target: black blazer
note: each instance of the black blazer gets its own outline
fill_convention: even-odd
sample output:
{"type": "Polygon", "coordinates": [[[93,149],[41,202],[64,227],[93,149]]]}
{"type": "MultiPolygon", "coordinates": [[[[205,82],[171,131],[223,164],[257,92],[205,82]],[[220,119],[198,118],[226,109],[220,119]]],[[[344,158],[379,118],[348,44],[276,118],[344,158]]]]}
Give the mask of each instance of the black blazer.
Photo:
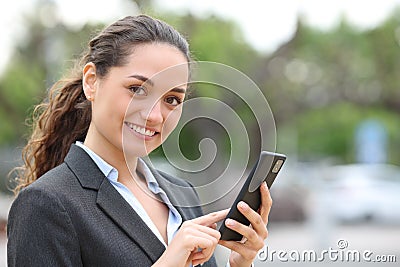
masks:
{"type": "MultiPolygon", "coordinates": [[[[7,230],[8,238],[7,250],[9,267],[19,266],[71,266],[75,267],[80,266],[150,266],[161,256],[165,249],[163,245],[144,222],[124,199],[115,189],[86,152],[76,145],[72,145],[64,163],[48,172],[33,183],[21,191],[13,203],[9,215],[7,230]]],[[[170,176],[164,173],[151,169],[161,188],[166,192],[172,203],[195,203],[195,207],[176,207],[183,219],[188,220],[202,215],[201,209],[198,205],[199,201],[195,191],[187,182],[170,176]],[[171,190],[170,183],[179,185],[185,190],[171,190]]],[[[214,256],[202,266],[216,266],[214,256]]]]}

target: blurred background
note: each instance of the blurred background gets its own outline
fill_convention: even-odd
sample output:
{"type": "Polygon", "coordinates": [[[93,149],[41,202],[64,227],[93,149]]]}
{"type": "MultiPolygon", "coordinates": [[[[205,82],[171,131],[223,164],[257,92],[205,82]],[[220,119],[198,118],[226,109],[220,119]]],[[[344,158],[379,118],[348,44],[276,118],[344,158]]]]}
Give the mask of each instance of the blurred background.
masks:
{"type": "MultiPolygon", "coordinates": [[[[277,151],[288,155],[288,160],[271,190],[274,203],[270,216],[268,246],[269,250],[322,250],[331,247],[337,250],[337,240],[347,240],[350,249],[362,251],[366,249],[382,255],[395,255],[400,262],[400,134],[400,0],[345,1],[289,0],[273,1],[182,1],[140,0],[96,1],[22,0],[9,3],[5,1],[0,3],[2,37],[0,63],[0,266],[6,266],[6,239],[5,228],[9,206],[13,198],[8,172],[20,163],[21,151],[30,132],[29,118],[34,106],[45,97],[47,89],[70,68],[86,46],[87,41],[102,27],[123,16],[144,13],[160,18],[173,25],[188,38],[194,58],[227,64],[245,73],[259,86],[269,103],[275,118],[277,133],[277,151]]],[[[196,131],[182,136],[183,151],[189,158],[197,155],[197,144],[193,144],[193,134],[200,136],[210,129],[198,127],[196,131]]],[[[264,263],[256,259],[255,266],[274,266],[284,264],[278,261],[264,263]]],[[[323,266],[332,264],[327,261],[322,263],[292,263],[298,266],[323,266]]],[[[226,259],[226,251],[219,249],[218,259],[222,264],[226,259]]],[[[396,263],[370,263],[374,266],[392,266],[396,263]]],[[[249,110],[238,109],[244,119],[249,110]]],[[[340,262],[335,264],[350,266],[358,264],[340,262]]],[[[254,140],[259,140],[258,132],[254,131],[254,140]]],[[[250,129],[257,126],[248,121],[250,129]]],[[[229,202],[223,202],[220,206],[229,206],[229,202]]],[[[234,198],[236,188],[231,194],[234,198]]]]}

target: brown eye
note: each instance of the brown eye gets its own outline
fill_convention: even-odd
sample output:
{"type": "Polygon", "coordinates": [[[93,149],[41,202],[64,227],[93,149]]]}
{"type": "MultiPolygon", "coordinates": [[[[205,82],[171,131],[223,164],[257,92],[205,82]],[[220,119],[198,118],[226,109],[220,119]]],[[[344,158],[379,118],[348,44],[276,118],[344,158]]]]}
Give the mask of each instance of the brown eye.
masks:
{"type": "Polygon", "coordinates": [[[165,98],[165,102],[170,105],[175,106],[176,106],[182,103],[182,100],[179,98],[174,96],[172,97],[173,96],[165,98]]]}
{"type": "Polygon", "coordinates": [[[146,95],[147,93],[145,88],[141,86],[133,86],[129,87],[129,90],[135,95],[146,95]]]}

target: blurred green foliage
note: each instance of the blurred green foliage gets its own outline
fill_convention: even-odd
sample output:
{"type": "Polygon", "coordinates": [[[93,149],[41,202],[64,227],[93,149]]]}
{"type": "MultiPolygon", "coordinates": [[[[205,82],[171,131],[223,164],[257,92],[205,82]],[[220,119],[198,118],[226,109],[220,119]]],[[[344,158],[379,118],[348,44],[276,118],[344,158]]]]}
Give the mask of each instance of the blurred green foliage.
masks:
{"type": "MultiPolygon", "coordinates": [[[[333,29],[324,32],[306,25],[300,16],[297,29],[292,39],[270,54],[263,54],[255,50],[250,44],[245,42],[239,26],[234,22],[211,15],[205,19],[189,14],[182,15],[153,13],[158,17],[172,24],[188,38],[195,59],[219,62],[229,65],[248,75],[262,90],[269,102],[276,119],[278,135],[278,150],[288,154],[297,154],[300,160],[313,160],[321,158],[331,157],[340,162],[349,163],[354,161],[354,129],[363,119],[376,118],[383,122],[389,134],[389,163],[400,163],[400,153],[398,149],[400,142],[400,126],[398,118],[400,111],[400,60],[400,10],[395,10],[385,22],[373,29],[361,31],[352,26],[344,19],[333,29]]],[[[86,25],[80,29],[68,28],[60,22],[52,27],[45,26],[36,15],[30,15],[26,19],[27,35],[16,46],[10,61],[0,80],[0,147],[23,144],[30,130],[25,123],[25,119],[31,114],[33,105],[41,101],[46,94],[46,90],[72,66],[72,59],[78,58],[90,37],[104,25],[86,25]]],[[[199,128],[195,131],[189,131],[180,143],[184,148],[193,143],[193,135],[204,136],[205,129],[199,128]]],[[[252,118],[249,109],[238,107],[241,118],[252,118]]],[[[218,97],[218,90],[209,90],[209,94],[218,97]]],[[[260,140],[255,130],[253,140],[260,140]]],[[[197,157],[198,150],[188,157],[197,157]]],[[[152,15],[151,5],[145,4],[152,15]]],[[[139,6],[143,6],[146,1],[141,1],[139,6]]],[[[224,147],[229,148],[228,142],[224,147]]]]}
{"type": "Polygon", "coordinates": [[[297,152],[302,160],[314,160],[320,158],[332,157],[340,163],[349,163],[355,161],[354,152],[354,138],[355,128],[363,121],[369,119],[377,119],[384,124],[388,132],[389,144],[388,159],[390,163],[399,163],[400,155],[397,149],[400,143],[398,115],[400,111],[400,81],[398,73],[400,66],[399,58],[400,54],[400,22],[399,18],[400,10],[395,10],[391,16],[381,25],[375,28],[361,32],[352,27],[344,18],[336,28],[325,33],[307,26],[299,19],[297,31],[291,41],[284,45],[268,58],[264,66],[267,71],[263,84],[266,91],[272,94],[270,103],[284,136],[285,132],[289,134],[279,140],[282,147],[289,148],[285,146],[285,141],[289,138],[295,138],[293,152],[297,152]],[[268,90],[268,88],[280,88],[277,90],[268,90]]]}

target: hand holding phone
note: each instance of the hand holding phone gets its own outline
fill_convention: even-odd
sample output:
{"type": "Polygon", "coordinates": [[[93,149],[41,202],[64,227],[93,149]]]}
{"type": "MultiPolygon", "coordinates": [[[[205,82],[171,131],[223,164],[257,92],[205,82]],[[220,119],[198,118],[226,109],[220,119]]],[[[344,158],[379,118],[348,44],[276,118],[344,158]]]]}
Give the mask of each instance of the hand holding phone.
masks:
{"type": "Polygon", "coordinates": [[[286,155],[264,151],[262,151],[258,160],[246,180],[242,188],[234,202],[227,216],[224,220],[219,230],[220,231],[222,240],[232,240],[239,241],[242,239],[242,235],[230,229],[225,226],[225,220],[229,218],[233,219],[245,225],[249,225],[250,223],[248,219],[237,209],[237,204],[241,201],[246,202],[253,210],[257,210],[261,203],[260,186],[265,180],[269,189],[270,188],[280,170],[286,159],[286,155]]]}

